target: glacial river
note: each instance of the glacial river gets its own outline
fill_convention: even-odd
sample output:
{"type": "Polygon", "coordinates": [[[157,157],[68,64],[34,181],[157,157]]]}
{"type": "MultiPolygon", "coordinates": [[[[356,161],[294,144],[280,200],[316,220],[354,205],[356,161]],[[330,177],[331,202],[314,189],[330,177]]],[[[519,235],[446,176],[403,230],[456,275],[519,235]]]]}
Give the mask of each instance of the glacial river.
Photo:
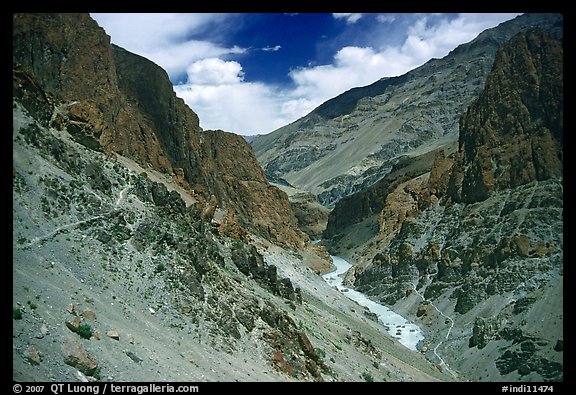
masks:
{"type": "Polygon", "coordinates": [[[361,305],[366,307],[377,316],[379,320],[387,330],[390,335],[397,339],[402,344],[410,349],[416,350],[417,343],[424,339],[424,335],[420,328],[416,325],[408,322],[405,318],[391,310],[387,307],[371,300],[365,294],[343,286],[343,275],[352,265],[342,258],[337,256],[331,256],[334,264],[336,266],[336,270],[322,276],[328,284],[335,287],[346,296],[361,305]]]}

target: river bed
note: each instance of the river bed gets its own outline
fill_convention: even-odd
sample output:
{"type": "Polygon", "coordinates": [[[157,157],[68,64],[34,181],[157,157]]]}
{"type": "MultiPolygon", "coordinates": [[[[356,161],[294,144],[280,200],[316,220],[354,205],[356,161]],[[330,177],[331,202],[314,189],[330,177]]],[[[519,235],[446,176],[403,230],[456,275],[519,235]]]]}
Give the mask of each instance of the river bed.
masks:
{"type": "Polygon", "coordinates": [[[353,289],[348,288],[343,285],[343,279],[344,273],[353,266],[343,258],[336,256],[331,256],[334,264],[336,266],[336,270],[322,276],[327,283],[336,288],[346,296],[361,305],[366,307],[377,316],[379,320],[384,326],[390,335],[397,339],[402,344],[408,348],[413,350],[417,350],[417,344],[425,338],[421,329],[416,325],[409,322],[403,317],[387,307],[376,302],[370,299],[364,294],[353,289]]]}

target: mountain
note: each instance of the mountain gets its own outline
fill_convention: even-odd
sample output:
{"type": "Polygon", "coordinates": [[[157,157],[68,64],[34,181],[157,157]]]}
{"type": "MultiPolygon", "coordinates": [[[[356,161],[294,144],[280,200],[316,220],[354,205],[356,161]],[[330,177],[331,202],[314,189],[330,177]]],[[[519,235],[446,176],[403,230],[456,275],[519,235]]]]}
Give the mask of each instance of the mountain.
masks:
{"type": "Polygon", "coordinates": [[[429,345],[421,351],[440,359],[470,381],[563,381],[563,43],[542,29],[533,29],[516,35],[499,49],[484,88],[460,119],[458,146],[407,158],[372,187],[339,201],[329,217],[326,233],[332,252],[349,257],[356,265],[346,278],[356,289],[390,305],[430,329],[429,345]]]}
{"type": "Polygon", "coordinates": [[[316,274],[331,266],[324,248],[310,245],[308,236],[299,230],[297,219],[285,193],[268,183],[249,145],[241,137],[226,132],[201,130],[195,113],[176,97],[165,71],[148,60],[110,44],[110,38],[87,14],[13,14],[13,233],[12,292],[13,314],[13,381],[144,381],[366,381],[367,377],[380,381],[448,381],[453,379],[418,352],[407,349],[390,336],[379,323],[366,318],[368,311],[349,300],[316,274]]]}
{"type": "Polygon", "coordinates": [[[366,87],[354,88],[326,102],[304,117],[269,134],[257,137],[251,144],[269,180],[283,179],[292,186],[315,194],[323,205],[331,208],[340,199],[370,186],[386,175],[403,156],[424,154],[446,144],[452,144],[458,140],[458,126],[460,116],[483,89],[485,80],[492,66],[496,52],[501,44],[519,32],[538,26],[557,35],[561,34],[561,16],[556,14],[525,14],[486,31],[470,42],[459,46],[442,59],[434,59],[404,75],[382,79],[366,87]]]}
{"type": "Polygon", "coordinates": [[[166,72],[150,61],[109,43],[109,38],[89,15],[58,14],[50,16],[27,14],[14,16],[14,45],[13,58],[18,80],[34,80],[38,88],[52,95],[60,104],[59,113],[53,120],[49,119],[50,111],[45,111],[40,104],[30,104],[24,99],[24,105],[39,107],[34,114],[46,124],[67,128],[77,141],[108,154],[116,153],[132,159],[141,165],[178,176],[198,194],[200,200],[208,200],[214,194],[220,207],[231,212],[230,216],[243,226],[293,246],[301,246],[308,239],[299,230],[286,197],[281,191],[268,185],[251,150],[240,137],[230,133],[201,131],[197,115],[185,105],[182,99],[176,97],[166,72]],[[88,37],[78,43],[78,35],[88,37]],[[71,26],[68,30],[61,26],[71,26]],[[233,162],[225,158],[235,158],[233,162]]]}

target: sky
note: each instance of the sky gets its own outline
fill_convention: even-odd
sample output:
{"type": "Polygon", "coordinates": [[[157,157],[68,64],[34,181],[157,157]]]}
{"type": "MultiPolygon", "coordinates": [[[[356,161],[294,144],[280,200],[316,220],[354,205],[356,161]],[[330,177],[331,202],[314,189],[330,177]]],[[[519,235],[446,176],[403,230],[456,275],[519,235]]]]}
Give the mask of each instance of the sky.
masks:
{"type": "Polygon", "coordinates": [[[113,43],[153,61],[167,71],[175,91],[198,115],[202,129],[220,129],[242,135],[267,134],[304,116],[324,102],[354,87],[368,85],[382,78],[401,75],[435,58],[442,58],[460,44],[470,41],[483,31],[520,15],[507,13],[450,14],[412,13],[363,14],[359,13],[251,13],[247,14],[219,13],[105,14],[90,14],[110,36],[113,43]]]}

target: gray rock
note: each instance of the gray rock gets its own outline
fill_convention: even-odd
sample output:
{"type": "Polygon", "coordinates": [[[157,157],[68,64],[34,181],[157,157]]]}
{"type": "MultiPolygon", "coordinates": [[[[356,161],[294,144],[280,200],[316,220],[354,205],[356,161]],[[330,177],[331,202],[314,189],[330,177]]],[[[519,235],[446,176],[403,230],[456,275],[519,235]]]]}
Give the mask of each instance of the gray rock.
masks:
{"type": "Polygon", "coordinates": [[[39,365],[41,362],[41,357],[38,351],[34,346],[30,346],[26,351],[25,356],[26,354],[26,359],[33,365],[39,365]]]}
{"type": "Polygon", "coordinates": [[[38,339],[42,339],[43,338],[49,334],[49,330],[46,324],[44,322],[41,327],[39,333],[37,333],[35,337],[38,339]]]}
{"type": "Polygon", "coordinates": [[[125,354],[131,359],[135,362],[138,363],[142,363],[143,359],[139,358],[137,355],[132,352],[128,350],[125,350],[125,354]]]}
{"type": "Polygon", "coordinates": [[[96,359],[89,354],[84,348],[83,344],[78,340],[71,338],[66,338],[62,348],[65,363],[76,368],[83,373],[87,375],[92,375],[95,373],[98,366],[96,359]]]}
{"type": "Polygon", "coordinates": [[[107,336],[115,340],[119,341],[120,335],[118,331],[116,330],[111,330],[107,332],[107,336]]]}

